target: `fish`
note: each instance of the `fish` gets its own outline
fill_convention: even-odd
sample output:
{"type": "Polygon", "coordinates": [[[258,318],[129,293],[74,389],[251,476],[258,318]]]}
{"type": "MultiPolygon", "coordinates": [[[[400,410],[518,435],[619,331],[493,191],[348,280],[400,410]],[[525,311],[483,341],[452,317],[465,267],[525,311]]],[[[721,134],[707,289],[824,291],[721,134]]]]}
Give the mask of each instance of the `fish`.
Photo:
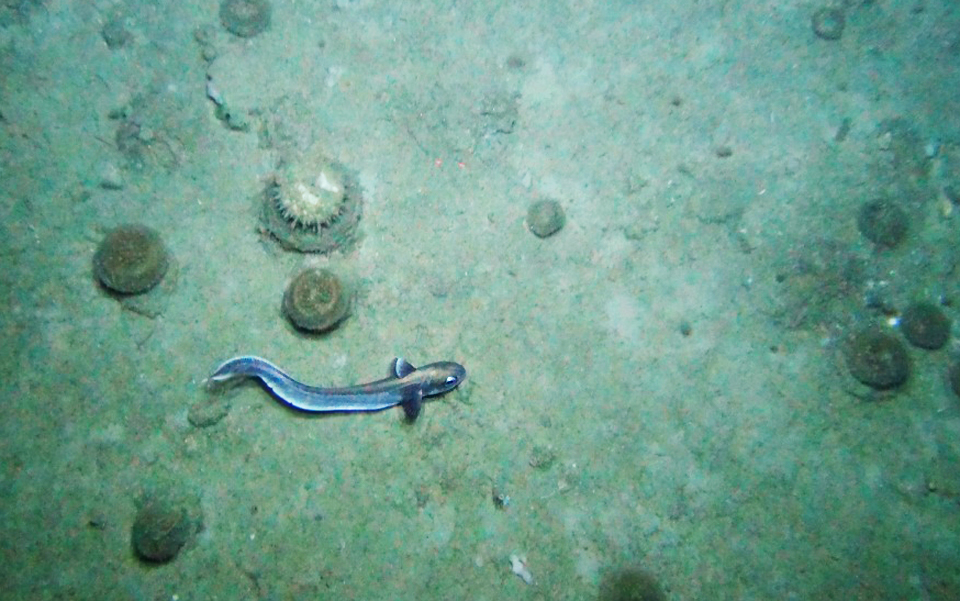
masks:
{"type": "Polygon", "coordinates": [[[276,365],[261,357],[250,355],[232,357],[220,364],[207,380],[210,385],[216,385],[238,378],[255,378],[260,380],[274,397],[289,406],[305,412],[323,413],[330,412],[374,412],[401,405],[408,420],[414,421],[420,413],[424,398],[445,394],[460,385],[466,378],[466,369],[456,362],[446,361],[431,363],[417,368],[400,356],[391,362],[389,377],[364,384],[344,387],[322,387],[307,385],[293,378],[276,365]]]}

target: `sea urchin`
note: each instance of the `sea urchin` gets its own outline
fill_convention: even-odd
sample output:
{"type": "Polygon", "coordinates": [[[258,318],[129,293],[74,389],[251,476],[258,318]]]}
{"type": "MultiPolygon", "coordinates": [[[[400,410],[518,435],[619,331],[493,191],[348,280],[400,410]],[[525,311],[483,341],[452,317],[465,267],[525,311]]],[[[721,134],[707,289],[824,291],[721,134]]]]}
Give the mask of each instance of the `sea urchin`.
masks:
{"type": "Polygon", "coordinates": [[[289,166],[282,173],[275,176],[275,193],[284,190],[284,194],[276,194],[274,199],[283,215],[290,221],[301,227],[318,228],[332,221],[340,212],[346,193],[342,172],[329,162],[324,161],[316,165],[299,165],[289,166]]]}
{"type": "Polygon", "coordinates": [[[261,222],[263,229],[290,250],[324,253],[343,248],[354,240],[361,213],[361,199],[358,187],[345,169],[314,149],[292,158],[283,160],[267,183],[262,195],[261,222]]]}

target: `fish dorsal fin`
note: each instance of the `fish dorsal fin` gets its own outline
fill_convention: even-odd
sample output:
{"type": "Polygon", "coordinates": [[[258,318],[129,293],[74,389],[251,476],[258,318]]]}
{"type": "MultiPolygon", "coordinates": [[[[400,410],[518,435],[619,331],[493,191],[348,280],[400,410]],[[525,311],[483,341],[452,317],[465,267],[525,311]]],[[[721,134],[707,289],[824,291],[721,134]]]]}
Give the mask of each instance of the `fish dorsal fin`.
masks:
{"type": "Polygon", "coordinates": [[[398,378],[403,378],[417,370],[416,368],[402,357],[394,358],[392,369],[393,375],[398,378]]]}

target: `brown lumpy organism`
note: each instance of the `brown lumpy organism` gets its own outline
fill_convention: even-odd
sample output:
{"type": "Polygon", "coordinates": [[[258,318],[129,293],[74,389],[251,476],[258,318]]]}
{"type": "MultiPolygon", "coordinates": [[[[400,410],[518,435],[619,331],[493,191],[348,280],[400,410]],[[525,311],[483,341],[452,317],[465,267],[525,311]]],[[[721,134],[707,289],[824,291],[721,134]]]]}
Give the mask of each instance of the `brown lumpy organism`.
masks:
{"type": "Polygon", "coordinates": [[[249,38],[255,36],[264,31],[269,27],[271,19],[271,6],[267,0],[223,0],[220,6],[219,16],[222,24],[227,31],[243,38],[249,38]]]}
{"type": "Polygon", "coordinates": [[[153,562],[165,562],[174,558],[181,549],[197,531],[197,525],[192,518],[190,509],[186,503],[169,495],[154,495],[142,501],[131,530],[131,541],[135,552],[142,559],[153,562]]]}
{"type": "Polygon", "coordinates": [[[325,332],[333,328],[346,318],[350,310],[352,295],[349,289],[338,276],[328,269],[310,268],[303,271],[290,283],[285,292],[283,300],[283,311],[292,324],[300,330],[308,332],[325,332]]]}
{"type": "Polygon", "coordinates": [[[857,217],[858,230],[870,241],[881,247],[892,248],[898,245],[905,237],[908,227],[908,222],[906,213],[890,200],[881,198],[867,203],[861,207],[857,217]]]}
{"type": "Polygon", "coordinates": [[[933,350],[942,348],[949,338],[951,324],[949,319],[939,307],[929,302],[917,302],[905,308],[900,321],[900,327],[908,341],[915,346],[926,349],[933,350]]]}
{"type": "Polygon", "coordinates": [[[124,294],[138,294],[148,291],[161,281],[169,266],[168,252],[158,233],[146,226],[135,224],[119,226],[109,231],[95,252],[93,262],[94,274],[102,285],[111,290],[124,294]]]}
{"type": "Polygon", "coordinates": [[[881,390],[896,388],[907,380],[910,370],[907,352],[900,340],[894,336],[870,326],[853,334],[847,342],[846,353],[846,362],[851,375],[864,384],[873,388],[881,390]]]}
{"type": "Polygon", "coordinates": [[[562,207],[558,201],[551,199],[544,199],[534,203],[529,207],[527,217],[527,224],[531,232],[542,239],[552,235],[561,229],[565,224],[566,219],[564,211],[562,207]]]}

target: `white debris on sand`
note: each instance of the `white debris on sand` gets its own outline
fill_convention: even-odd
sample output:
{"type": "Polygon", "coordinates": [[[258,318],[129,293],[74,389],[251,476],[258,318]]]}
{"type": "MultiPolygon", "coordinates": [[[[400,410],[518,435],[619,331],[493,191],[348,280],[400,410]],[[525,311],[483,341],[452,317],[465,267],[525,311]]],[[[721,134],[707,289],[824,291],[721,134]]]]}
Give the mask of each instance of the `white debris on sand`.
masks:
{"type": "Polygon", "coordinates": [[[511,554],[509,558],[511,563],[511,567],[514,574],[521,578],[526,584],[531,585],[535,582],[532,574],[527,567],[526,556],[515,554],[511,554]]]}

